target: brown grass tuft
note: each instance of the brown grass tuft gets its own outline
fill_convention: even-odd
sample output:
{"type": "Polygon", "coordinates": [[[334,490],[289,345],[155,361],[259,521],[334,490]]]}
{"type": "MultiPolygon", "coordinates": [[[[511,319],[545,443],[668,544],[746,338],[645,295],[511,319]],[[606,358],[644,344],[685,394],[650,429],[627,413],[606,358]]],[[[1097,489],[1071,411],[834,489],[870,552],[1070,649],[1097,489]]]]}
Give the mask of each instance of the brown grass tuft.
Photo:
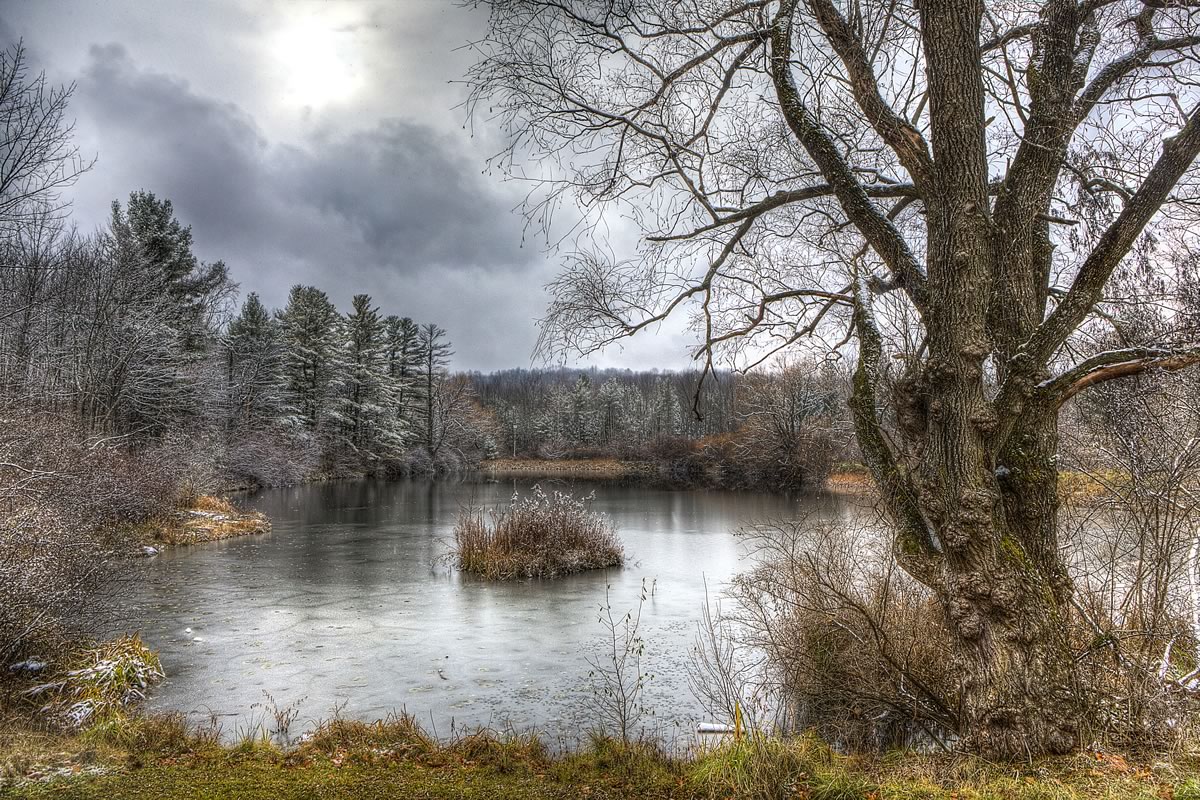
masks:
{"type": "Polygon", "coordinates": [[[262,513],[241,511],[227,498],[201,494],[185,509],[175,513],[154,526],[152,538],[158,543],[172,545],[200,543],[269,532],[271,528],[269,520],[262,513]]]}
{"type": "Polygon", "coordinates": [[[455,530],[455,563],[461,570],[494,580],[505,580],[538,577],[553,577],[587,570],[619,566],[624,563],[624,550],[610,521],[603,515],[588,508],[586,499],[578,499],[563,492],[546,493],[536,485],[532,494],[522,498],[515,497],[508,508],[485,514],[479,509],[466,509],[460,514],[455,530]]]}

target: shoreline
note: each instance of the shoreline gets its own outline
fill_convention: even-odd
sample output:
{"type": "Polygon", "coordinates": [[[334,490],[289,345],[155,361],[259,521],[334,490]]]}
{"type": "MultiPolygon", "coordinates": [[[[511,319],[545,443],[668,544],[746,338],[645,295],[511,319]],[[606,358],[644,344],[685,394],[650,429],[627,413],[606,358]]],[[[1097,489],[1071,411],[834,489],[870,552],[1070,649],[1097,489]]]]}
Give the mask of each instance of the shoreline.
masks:
{"type": "Polygon", "coordinates": [[[0,729],[0,798],[141,798],[319,797],[372,798],[399,797],[547,800],[560,798],[686,800],[775,797],[786,787],[788,796],[834,798],[923,798],[930,800],[1033,798],[1158,800],[1172,797],[1183,800],[1200,796],[1196,757],[1176,756],[1165,760],[1152,754],[1096,748],[1027,763],[995,764],[963,754],[905,751],[847,756],[809,733],[785,738],[759,732],[719,737],[678,755],[667,752],[660,741],[595,735],[576,751],[555,750],[535,732],[473,730],[441,740],[408,715],[400,714],[375,722],[327,719],[309,736],[296,739],[261,729],[248,732],[236,744],[222,745],[213,727],[190,728],[177,717],[147,715],[88,735],[0,729]]]}
{"type": "Polygon", "coordinates": [[[482,461],[477,468],[477,472],[492,477],[527,476],[560,478],[564,477],[622,479],[639,477],[652,478],[658,474],[654,463],[642,461],[627,461],[611,458],[589,459],[570,459],[500,458],[482,461]]]}
{"type": "Polygon", "coordinates": [[[265,514],[255,511],[247,511],[237,508],[226,496],[202,495],[185,507],[177,510],[166,518],[153,525],[149,536],[142,537],[143,552],[147,555],[154,555],[163,548],[198,544],[267,533],[272,529],[271,521],[265,514]]]}

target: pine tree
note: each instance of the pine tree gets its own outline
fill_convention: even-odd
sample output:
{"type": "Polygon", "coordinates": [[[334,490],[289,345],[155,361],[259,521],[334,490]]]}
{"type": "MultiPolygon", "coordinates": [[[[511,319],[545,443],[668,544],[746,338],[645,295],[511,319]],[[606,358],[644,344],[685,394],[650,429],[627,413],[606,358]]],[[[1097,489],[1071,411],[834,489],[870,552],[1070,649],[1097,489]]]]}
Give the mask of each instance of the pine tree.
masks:
{"type": "Polygon", "coordinates": [[[185,424],[192,426],[216,422],[208,417],[212,407],[205,402],[206,388],[218,378],[220,366],[209,345],[216,341],[215,319],[234,287],[223,264],[204,265],[193,255],[191,231],[174,217],[172,204],[147,192],[133,192],[126,207],[114,201],[109,227],[98,238],[84,268],[96,282],[86,346],[90,378],[79,402],[79,415],[85,426],[156,435],[185,424]]]}
{"type": "Polygon", "coordinates": [[[601,385],[596,399],[597,429],[598,440],[603,445],[610,445],[623,433],[627,422],[626,393],[624,387],[616,378],[610,377],[601,385]]]}
{"type": "Polygon", "coordinates": [[[274,423],[282,413],[282,401],[280,395],[281,361],[282,357],[279,324],[269,313],[256,293],[248,294],[239,314],[231,323],[224,340],[225,357],[229,398],[229,424],[265,427],[274,423]]]}
{"type": "Polygon", "coordinates": [[[332,387],[341,370],[341,345],[340,316],[326,294],[314,287],[297,285],[292,288],[287,305],[278,317],[283,347],[282,381],[284,398],[293,420],[310,433],[320,433],[327,414],[332,410],[332,387]]]}
{"type": "Polygon", "coordinates": [[[597,436],[597,419],[594,406],[593,386],[587,374],[583,372],[572,387],[568,399],[567,436],[576,447],[594,444],[597,436]]]}
{"type": "Polygon", "coordinates": [[[447,421],[442,413],[437,394],[444,381],[447,366],[453,353],[450,342],[446,338],[447,332],[432,322],[420,326],[418,332],[418,348],[421,366],[421,399],[423,403],[422,420],[424,427],[424,443],[430,459],[436,457],[445,437],[447,421]]]}
{"type": "Polygon", "coordinates": [[[125,209],[115,200],[112,205],[110,231],[119,253],[118,257],[132,267],[131,273],[136,291],[150,294],[163,309],[165,320],[178,334],[184,350],[193,353],[204,349],[209,339],[214,314],[234,288],[223,261],[203,265],[192,252],[193,239],[190,226],[185,226],[175,217],[171,200],[158,200],[154,194],[143,190],[131,193],[125,209]]]}
{"type": "Polygon", "coordinates": [[[339,397],[336,412],[340,432],[339,443],[356,455],[361,464],[375,464],[385,458],[398,456],[404,444],[405,424],[397,415],[396,383],[392,374],[394,364],[388,326],[371,303],[369,295],[359,294],[352,299],[353,308],[344,321],[344,370],[339,382],[339,397]]]}
{"type": "Polygon", "coordinates": [[[394,411],[396,419],[407,429],[412,429],[422,413],[423,404],[418,408],[420,390],[418,385],[422,359],[420,350],[418,325],[410,318],[391,315],[386,318],[388,373],[391,379],[395,405],[394,411]]]}
{"type": "Polygon", "coordinates": [[[655,382],[651,402],[653,424],[651,429],[654,437],[670,437],[679,435],[682,418],[682,413],[676,392],[667,379],[660,376],[655,382]]]}

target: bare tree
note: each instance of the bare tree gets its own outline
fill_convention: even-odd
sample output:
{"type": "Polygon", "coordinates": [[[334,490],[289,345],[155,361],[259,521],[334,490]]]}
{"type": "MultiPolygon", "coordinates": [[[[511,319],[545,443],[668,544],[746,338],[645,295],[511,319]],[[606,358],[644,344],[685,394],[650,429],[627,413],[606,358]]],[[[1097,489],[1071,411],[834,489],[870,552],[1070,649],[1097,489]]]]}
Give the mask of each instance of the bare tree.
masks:
{"type": "Polygon", "coordinates": [[[422,385],[423,419],[425,429],[424,444],[430,459],[436,459],[448,431],[447,414],[451,406],[456,406],[465,386],[457,386],[447,391],[446,370],[450,358],[454,353],[446,337],[447,331],[432,322],[420,326],[417,335],[417,347],[421,357],[420,366],[420,380],[422,385]]]}
{"type": "Polygon", "coordinates": [[[547,225],[551,210],[574,197],[585,211],[542,329],[544,346],[589,352],[690,309],[701,337],[698,359],[732,358],[745,368],[799,342],[853,347],[858,352],[851,404],[859,447],[878,483],[894,534],[893,556],[906,572],[934,591],[947,618],[963,679],[961,724],[967,745],[995,757],[1018,757],[1078,747],[1082,709],[1075,665],[1061,628],[1071,611],[1072,585],[1059,549],[1056,453],[1059,406],[1088,386],[1155,368],[1175,370],[1200,361],[1196,341],[1160,341],[1075,357],[1076,333],[1103,322],[1109,276],[1132,253],[1156,259],[1186,238],[1198,195],[1194,161],[1200,150],[1200,37],[1194,3],[1130,0],[923,0],[920,4],[829,0],[481,0],[491,16],[471,77],[473,114],[499,117],[511,141],[498,163],[536,181],[529,218],[547,225]],[[635,257],[614,260],[591,237],[622,213],[643,235],[635,257]],[[526,171],[525,157],[549,159],[526,171]]]}
{"type": "Polygon", "coordinates": [[[44,72],[30,78],[23,43],[18,43],[0,52],[0,235],[9,235],[11,223],[47,214],[57,214],[65,209],[60,193],[95,163],[84,160],[72,140],[73,124],[64,116],[74,85],[55,87],[47,84],[44,72]]]}

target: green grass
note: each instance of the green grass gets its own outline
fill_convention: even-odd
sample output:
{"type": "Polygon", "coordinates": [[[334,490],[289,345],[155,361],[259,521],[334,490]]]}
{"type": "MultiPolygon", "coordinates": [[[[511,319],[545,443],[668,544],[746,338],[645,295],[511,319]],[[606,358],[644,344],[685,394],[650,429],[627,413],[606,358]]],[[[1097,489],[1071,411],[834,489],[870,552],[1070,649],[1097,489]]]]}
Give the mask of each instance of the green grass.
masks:
{"type": "Polygon", "coordinates": [[[596,738],[574,753],[551,755],[537,737],[482,732],[442,744],[432,739],[410,717],[398,716],[374,723],[336,720],[325,723],[301,744],[283,751],[256,737],[233,746],[221,746],[210,729],[188,730],[179,717],[131,721],[129,728],[68,737],[45,734],[0,735],[0,799],[79,798],[83,800],[185,798],[499,798],[594,800],[606,798],[644,798],[651,800],[725,798],[835,800],[1200,800],[1200,773],[1194,760],[1145,764],[1115,756],[1086,754],[1027,765],[997,765],[966,757],[894,753],[874,759],[843,757],[811,737],[785,741],[762,737],[702,749],[683,759],[670,757],[656,747],[596,738]],[[48,766],[73,777],[44,778],[48,766]]]}
{"type": "Polygon", "coordinates": [[[0,797],[41,798],[71,798],[105,800],[120,798],[193,798],[200,800],[302,798],[327,797],[366,798],[533,798],[570,796],[567,787],[551,787],[535,776],[494,776],[480,770],[438,770],[414,764],[338,767],[328,763],[295,768],[258,761],[234,764],[210,763],[187,765],[152,766],[118,775],[61,781],[16,789],[11,795],[0,789],[0,797]]]}

